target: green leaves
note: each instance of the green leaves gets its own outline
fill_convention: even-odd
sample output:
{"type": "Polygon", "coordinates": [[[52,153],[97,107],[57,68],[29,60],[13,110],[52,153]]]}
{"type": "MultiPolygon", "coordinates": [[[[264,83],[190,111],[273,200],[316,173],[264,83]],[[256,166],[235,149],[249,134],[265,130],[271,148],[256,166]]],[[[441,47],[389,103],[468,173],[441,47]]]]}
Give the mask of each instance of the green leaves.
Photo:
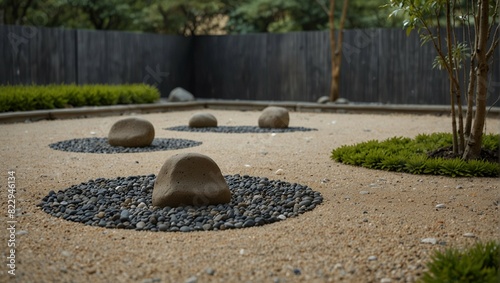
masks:
{"type": "Polygon", "coordinates": [[[49,109],[69,107],[94,106],[122,104],[143,103],[151,103],[156,101],[160,96],[158,90],[152,86],[141,84],[133,84],[129,85],[85,85],[81,86],[73,85],[56,85],[38,86],[34,85],[26,86],[0,86],[0,112],[17,111],[25,111],[41,109],[49,109]]]}
{"type": "MultiPolygon", "coordinates": [[[[470,57],[470,49],[466,43],[456,43],[458,44],[452,46],[451,54],[454,61],[454,70],[457,70],[462,68],[463,63],[466,59],[470,57]]],[[[440,56],[436,56],[436,57],[433,62],[432,67],[435,68],[440,69],[438,70],[446,69],[446,67],[449,63],[450,57],[449,55],[445,55],[444,59],[440,56]]]]}
{"type": "MultiPolygon", "coordinates": [[[[441,175],[455,177],[467,177],[471,176],[480,177],[495,177],[500,176],[500,164],[479,160],[465,161],[458,158],[453,159],[437,158],[428,157],[427,153],[443,148],[449,147],[452,143],[452,135],[447,133],[435,133],[431,134],[420,134],[413,139],[402,137],[393,137],[381,142],[372,140],[354,145],[345,145],[333,150],[331,157],[335,161],[350,165],[366,167],[366,168],[409,173],[414,174],[424,174],[441,175]]],[[[483,147],[490,150],[498,150],[500,142],[500,135],[489,134],[483,136],[483,147]]]]}

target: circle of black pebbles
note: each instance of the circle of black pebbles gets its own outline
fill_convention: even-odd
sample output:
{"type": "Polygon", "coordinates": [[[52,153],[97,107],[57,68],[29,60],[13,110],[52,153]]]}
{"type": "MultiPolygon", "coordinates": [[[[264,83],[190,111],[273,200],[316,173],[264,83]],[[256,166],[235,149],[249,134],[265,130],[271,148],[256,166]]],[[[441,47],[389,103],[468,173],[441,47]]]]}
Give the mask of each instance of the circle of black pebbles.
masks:
{"type": "Polygon", "coordinates": [[[152,193],[156,175],[121,177],[114,179],[100,178],[76,185],[57,192],[50,191],[37,206],[50,215],[70,221],[79,222],[87,225],[104,227],[154,231],[187,232],[209,230],[220,230],[241,228],[264,225],[294,217],[313,209],[324,200],[322,195],[306,186],[298,184],[258,177],[234,175],[224,176],[230,188],[232,195],[230,203],[226,204],[202,206],[169,207],[161,208],[152,206],[152,193]]]}
{"type": "Polygon", "coordinates": [[[200,132],[223,133],[280,133],[306,131],[317,131],[317,129],[311,128],[299,127],[277,128],[261,128],[257,126],[228,126],[206,127],[197,128],[186,126],[173,126],[175,127],[164,128],[164,130],[180,131],[191,132],[200,132]]]}
{"type": "Polygon", "coordinates": [[[155,138],[152,142],[150,146],[144,147],[131,147],[111,146],[108,142],[107,138],[90,137],[92,138],[84,138],[67,140],[50,144],[49,147],[53,149],[72,152],[91,153],[113,154],[114,153],[130,153],[147,152],[182,149],[201,145],[203,143],[201,142],[184,139],[175,139],[171,138],[167,139],[163,138],[155,138]]]}

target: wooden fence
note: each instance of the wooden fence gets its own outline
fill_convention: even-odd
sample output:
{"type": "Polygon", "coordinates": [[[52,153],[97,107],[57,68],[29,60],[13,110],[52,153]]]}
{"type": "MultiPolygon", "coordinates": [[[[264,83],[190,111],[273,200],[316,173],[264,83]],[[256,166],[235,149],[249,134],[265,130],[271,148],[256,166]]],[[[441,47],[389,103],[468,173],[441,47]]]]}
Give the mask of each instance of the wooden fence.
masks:
{"type": "MultiPolygon", "coordinates": [[[[330,83],[330,52],[328,32],[324,31],[280,34],[263,34],[185,37],[136,33],[54,29],[16,26],[0,26],[0,84],[97,83],[110,83],[114,84],[143,82],[158,86],[164,98],[173,88],[181,86],[200,98],[294,101],[315,101],[319,96],[328,95],[330,83]]],[[[367,30],[347,30],[344,34],[343,58],[341,70],[341,96],[353,102],[395,104],[449,104],[447,75],[442,71],[431,68],[436,54],[431,44],[422,46],[415,32],[408,37],[402,29],[372,29],[367,30]]],[[[488,104],[497,106],[500,90],[500,48],[498,48],[492,65],[488,104]]]]}
{"type": "Polygon", "coordinates": [[[192,39],[183,37],[133,33],[85,30],[52,29],[36,27],[14,26],[0,26],[0,84],[39,84],[62,83],[91,84],[102,83],[117,84],[142,82],[157,86],[163,95],[167,95],[175,87],[191,88],[192,66],[191,62],[192,46],[192,39]]]}

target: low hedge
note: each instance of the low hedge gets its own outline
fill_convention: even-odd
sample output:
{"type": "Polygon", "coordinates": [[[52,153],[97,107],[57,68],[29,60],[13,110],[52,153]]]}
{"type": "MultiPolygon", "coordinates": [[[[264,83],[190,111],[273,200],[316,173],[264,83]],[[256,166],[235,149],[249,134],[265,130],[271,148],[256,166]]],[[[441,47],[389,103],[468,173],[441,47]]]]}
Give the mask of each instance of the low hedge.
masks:
{"type": "Polygon", "coordinates": [[[143,84],[115,85],[46,85],[45,86],[31,85],[0,86],[0,112],[17,111],[26,111],[43,109],[66,108],[71,107],[94,106],[125,104],[132,104],[153,103],[160,98],[159,90],[151,86],[143,84]]]}

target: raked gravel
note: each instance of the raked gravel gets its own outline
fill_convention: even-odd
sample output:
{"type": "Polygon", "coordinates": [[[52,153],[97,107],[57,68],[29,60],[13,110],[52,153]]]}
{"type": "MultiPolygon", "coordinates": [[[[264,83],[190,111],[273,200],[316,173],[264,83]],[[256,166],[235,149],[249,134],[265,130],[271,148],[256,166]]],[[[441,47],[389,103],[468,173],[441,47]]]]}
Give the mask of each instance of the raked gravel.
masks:
{"type": "MultiPolygon", "coordinates": [[[[399,136],[412,137],[422,133],[447,132],[451,131],[451,118],[446,116],[418,115],[392,115],[290,112],[290,126],[318,129],[308,132],[224,134],[157,130],[154,138],[187,139],[202,142],[199,146],[167,151],[106,154],[88,154],[50,149],[49,144],[71,139],[107,136],[111,125],[125,116],[44,121],[0,125],[0,173],[2,225],[0,236],[0,253],[5,262],[10,251],[7,221],[7,171],[16,170],[15,206],[16,277],[7,274],[7,264],[0,269],[0,282],[137,282],[141,283],[196,282],[415,282],[424,272],[433,252],[451,247],[463,248],[480,241],[500,239],[500,183],[497,178],[453,178],[441,176],[403,174],[344,165],[330,160],[331,149],[344,145],[399,136]],[[120,176],[147,176],[158,173],[165,160],[176,153],[197,152],[211,157],[218,165],[224,175],[256,176],[303,186],[321,194],[323,201],[313,209],[292,217],[269,224],[238,229],[192,231],[188,233],[158,232],[144,230],[131,229],[112,229],[70,221],[50,215],[37,206],[52,191],[56,192],[97,179],[113,180],[120,176]]],[[[134,115],[149,120],[158,130],[184,124],[199,110],[134,115]]],[[[260,115],[259,111],[236,111],[210,110],[221,126],[254,125],[260,115]]],[[[487,119],[486,132],[499,133],[500,119],[487,119]]],[[[128,217],[149,203],[129,204],[128,217]]]]}

